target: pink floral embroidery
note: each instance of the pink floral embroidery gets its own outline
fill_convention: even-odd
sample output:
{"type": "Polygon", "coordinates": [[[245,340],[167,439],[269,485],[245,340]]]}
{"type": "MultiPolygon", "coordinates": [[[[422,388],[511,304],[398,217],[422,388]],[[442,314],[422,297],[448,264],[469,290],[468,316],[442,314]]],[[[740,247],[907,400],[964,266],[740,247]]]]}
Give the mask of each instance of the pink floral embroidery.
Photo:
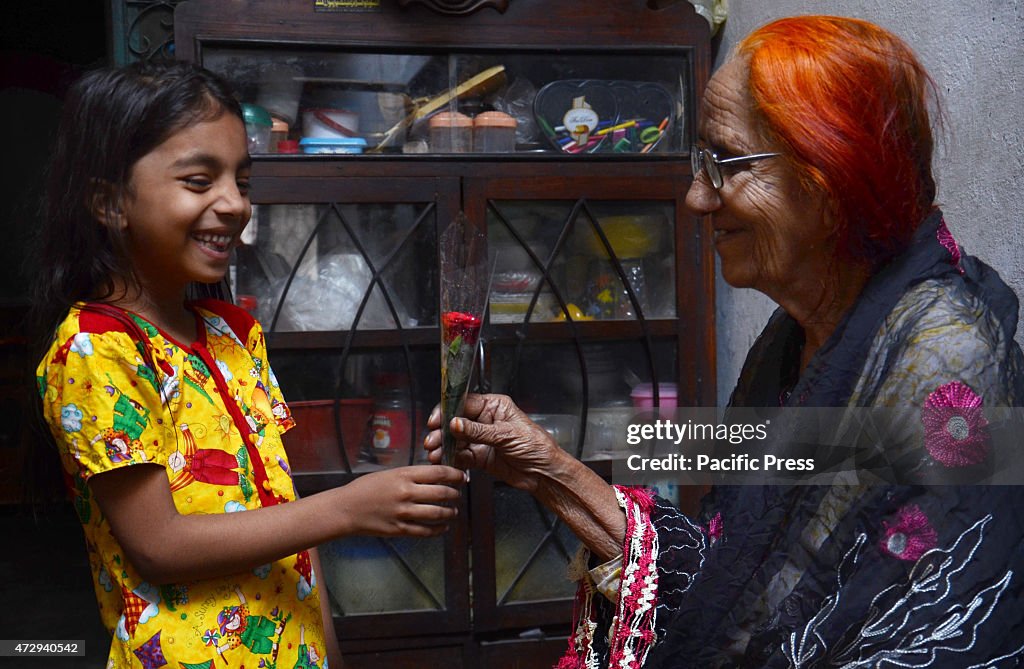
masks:
{"type": "Polygon", "coordinates": [[[709,542],[712,546],[720,539],[723,533],[723,525],[720,511],[709,521],[706,532],[709,538],[709,542]]]}
{"type": "Polygon", "coordinates": [[[962,467],[980,463],[986,458],[989,448],[987,428],[988,423],[982,411],[983,399],[964,383],[956,381],[941,385],[927,397],[922,412],[922,421],[925,431],[924,440],[925,446],[931,457],[947,467],[962,467]]]}
{"type": "Polygon", "coordinates": [[[940,244],[947,249],[951,257],[950,264],[954,265],[962,275],[964,271],[960,264],[961,258],[961,252],[959,246],[952,235],[943,218],[938,227],[936,233],[937,238],[940,244]]]}
{"type": "Polygon", "coordinates": [[[937,536],[926,515],[915,505],[908,505],[898,510],[895,523],[890,526],[888,522],[882,521],[885,530],[879,545],[883,552],[893,557],[903,560],[914,561],[936,546],[937,536]]]}

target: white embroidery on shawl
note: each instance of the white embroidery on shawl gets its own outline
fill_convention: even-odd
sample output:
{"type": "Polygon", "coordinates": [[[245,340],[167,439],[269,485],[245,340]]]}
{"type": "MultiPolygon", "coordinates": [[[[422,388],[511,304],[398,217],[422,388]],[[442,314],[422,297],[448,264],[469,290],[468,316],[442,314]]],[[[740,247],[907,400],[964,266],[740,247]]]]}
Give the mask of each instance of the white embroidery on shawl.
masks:
{"type": "MultiPolygon", "coordinates": [[[[988,620],[1015,574],[1009,570],[994,584],[978,593],[967,603],[948,601],[954,577],[966,568],[984,541],[985,527],[993,518],[988,514],[962,533],[948,549],[934,548],[916,562],[907,582],[890,586],[872,598],[871,609],[874,613],[851,643],[836,655],[833,664],[845,668],[896,666],[903,667],[932,667],[939,652],[960,653],[971,649],[976,641],[978,629],[988,620]],[[907,627],[915,613],[934,607],[945,607],[931,622],[912,628],[907,627]],[[865,657],[858,656],[866,640],[873,646],[898,639],[895,645],[865,657]],[[895,595],[899,589],[906,592],[890,604],[880,605],[886,595],[895,595]],[[929,600],[915,605],[910,604],[911,599],[930,595],[929,600]],[[877,612],[886,605],[888,610],[877,612]]],[[[807,666],[820,654],[825,655],[827,645],[817,630],[831,615],[839,604],[849,565],[856,564],[868,537],[862,534],[857,537],[854,547],[843,558],[837,572],[837,591],[825,599],[820,610],[806,625],[798,641],[795,631],[783,645],[782,651],[796,669],[807,666]]]]}
{"type": "Polygon", "coordinates": [[[843,557],[837,570],[835,594],[826,597],[820,610],[808,621],[798,642],[796,632],[791,633],[789,642],[783,642],[783,653],[790,661],[793,669],[798,669],[809,664],[813,660],[820,650],[824,651],[827,647],[823,638],[816,630],[824,622],[828,619],[840,601],[843,585],[843,579],[847,569],[847,563],[856,564],[859,559],[861,550],[868,540],[866,534],[860,534],[856,539],[854,545],[843,557]],[[815,639],[810,646],[807,640],[813,635],[815,639]]]}
{"type": "MultiPolygon", "coordinates": [[[[999,663],[1003,661],[1024,655],[1024,645],[1008,654],[988,660],[985,663],[972,665],[966,669],[999,669],[999,663]]],[[[1008,665],[1006,667],[1017,666],[1017,660],[1012,665],[1008,665]]]]}
{"type": "MultiPolygon", "coordinates": [[[[668,574],[678,575],[682,587],[667,588],[661,587],[661,599],[671,595],[681,595],[690,589],[697,574],[705,563],[708,546],[707,538],[702,528],[685,515],[674,508],[664,515],[664,521],[659,523],[659,531],[677,541],[661,548],[662,556],[676,551],[696,551],[698,556],[696,568],[693,572],[671,569],[662,563],[668,561],[664,559],[659,560],[659,569],[668,574]],[[667,521],[671,520],[676,521],[682,521],[678,525],[667,521]]],[[[665,511],[667,507],[659,506],[661,510],[665,511]]]]}

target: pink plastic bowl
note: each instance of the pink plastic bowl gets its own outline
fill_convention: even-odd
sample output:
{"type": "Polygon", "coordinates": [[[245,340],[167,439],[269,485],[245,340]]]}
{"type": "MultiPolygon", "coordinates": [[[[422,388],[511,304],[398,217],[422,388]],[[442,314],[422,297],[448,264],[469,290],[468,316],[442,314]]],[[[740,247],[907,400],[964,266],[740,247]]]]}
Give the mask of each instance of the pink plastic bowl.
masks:
{"type": "MultiPolygon", "coordinates": [[[[654,408],[653,383],[640,383],[633,388],[631,394],[632,401],[635,408],[654,408]]],[[[678,392],[677,384],[673,383],[658,383],[659,397],[659,403],[662,408],[677,406],[678,392]]]]}

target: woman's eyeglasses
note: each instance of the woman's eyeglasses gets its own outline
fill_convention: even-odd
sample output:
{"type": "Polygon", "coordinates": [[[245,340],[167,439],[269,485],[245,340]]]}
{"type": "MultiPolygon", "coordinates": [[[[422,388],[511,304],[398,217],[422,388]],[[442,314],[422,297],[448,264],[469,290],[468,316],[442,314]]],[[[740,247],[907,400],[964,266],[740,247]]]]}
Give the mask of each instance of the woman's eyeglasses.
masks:
{"type": "Polygon", "coordinates": [[[693,179],[696,179],[701,170],[705,170],[713,187],[717,190],[721,188],[724,182],[721,167],[748,163],[781,155],[777,153],[760,153],[721,159],[713,151],[708,148],[692,145],[690,152],[693,179]]]}

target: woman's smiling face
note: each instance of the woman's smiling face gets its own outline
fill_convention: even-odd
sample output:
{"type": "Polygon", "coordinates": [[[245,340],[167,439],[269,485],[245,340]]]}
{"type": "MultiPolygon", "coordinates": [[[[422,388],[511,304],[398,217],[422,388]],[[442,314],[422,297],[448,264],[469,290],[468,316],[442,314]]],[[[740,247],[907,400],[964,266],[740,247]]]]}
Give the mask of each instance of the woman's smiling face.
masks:
{"type": "MultiPolygon", "coordinates": [[[[783,155],[738,165],[732,169],[723,165],[724,184],[717,190],[712,186],[705,171],[701,171],[689,189],[685,201],[689,210],[696,215],[710,215],[724,279],[732,286],[754,288],[778,301],[802,280],[821,272],[830,265],[832,253],[823,194],[809,192],[801,186],[798,174],[783,155]]],[[[747,84],[748,67],[744,58],[734,58],[721,67],[709,81],[703,102],[699,129],[700,143],[724,158],[760,153],[785,151],[763,129],[752,103],[747,84]]]]}

